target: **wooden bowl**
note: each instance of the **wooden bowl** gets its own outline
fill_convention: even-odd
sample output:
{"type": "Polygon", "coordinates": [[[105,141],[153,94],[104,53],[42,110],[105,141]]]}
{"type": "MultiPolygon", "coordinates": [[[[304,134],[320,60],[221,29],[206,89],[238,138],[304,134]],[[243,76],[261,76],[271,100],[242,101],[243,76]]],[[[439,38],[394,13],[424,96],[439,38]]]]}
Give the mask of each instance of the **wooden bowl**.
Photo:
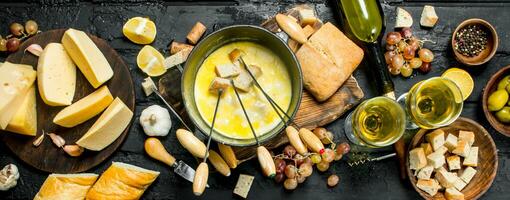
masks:
{"type": "MultiPolygon", "coordinates": [[[[496,146],[491,136],[481,125],[470,119],[460,117],[455,122],[448,126],[442,128],[446,134],[450,133],[458,136],[459,130],[473,131],[475,135],[475,141],[473,145],[479,147],[478,164],[475,168],[477,172],[471,181],[461,192],[465,195],[465,199],[477,199],[483,195],[490,187],[496,175],[498,167],[498,160],[496,146]]],[[[444,192],[438,192],[435,196],[431,196],[427,193],[416,187],[417,179],[414,175],[411,169],[409,169],[409,156],[407,156],[407,174],[412,185],[421,196],[426,199],[445,199],[444,192]]],[[[418,146],[425,140],[425,135],[433,130],[420,129],[409,144],[409,151],[418,146]]],[[[444,167],[448,169],[446,165],[444,167]]]]}
{"type": "Polygon", "coordinates": [[[483,90],[482,103],[483,110],[486,117],[492,127],[502,134],[508,137],[510,137],[510,124],[505,124],[499,121],[498,121],[493,112],[489,111],[488,108],[488,98],[492,92],[496,91],[498,83],[502,79],[507,75],[510,75],[510,65],[501,69],[494,74],[490,79],[483,90]]]}
{"type": "Polygon", "coordinates": [[[466,65],[471,66],[476,66],[481,65],[489,61],[495,54],[497,50],[498,46],[498,37],[497,33],[495,29],[491,24],[486,21],[482,19],[473,18],[464,21],[458,25],[452,35],[451,46],[452,44],[452,49],[456,59],[460,62],[466,65]],[[487,47],[480,53],[476,56],[471,57],[465,56],[458,52],[454,49],[456,41],[455,36],[460,29],[466,26],[475,24],[480,25],[484,29],[490,33],[488,36],[488,42],[487,47]]]}

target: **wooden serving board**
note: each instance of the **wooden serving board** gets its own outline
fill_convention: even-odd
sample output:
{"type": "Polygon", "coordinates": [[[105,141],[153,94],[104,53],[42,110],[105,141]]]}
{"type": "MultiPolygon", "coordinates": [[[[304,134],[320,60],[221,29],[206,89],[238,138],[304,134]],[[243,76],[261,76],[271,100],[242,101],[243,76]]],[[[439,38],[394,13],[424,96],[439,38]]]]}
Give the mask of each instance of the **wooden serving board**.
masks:
{"type": "MultiPolygon", "coordinates": [[[[364,96],[363,92],[359,86],[355,78],[351,76],[331,98],[322,103],[317,102],[306,90],[304,90],[300,106],[294,120],[299,126],[311,129],[319,126],[323,126],[337,119],[348,110],[359,103],[364,96]]],[[[176,70],[169,70],[159,81],[159,89],[163,97],[172,105],[176,108],[187,124],[192,124],[188,116],[182,103],[181,90],[180,92],[181,75],[179,71],[175,69],[176,70]]],[[[247,147],[241,148],[233,147],[237,157],[241,161],[251,159],[255,154],[256,147],[247,147]]],[[[284,144],[288,143],[287,137],[283,134],[281,134],[264,145],[269,149],[274,149],[284,144]]]]}
{"type": "MultiPolygon", "coordinates": [[[[70,157],[63,150],[58,148],[52,143],[50,138],[47,135],[39,147],[32,146],[33,141],[41,135],[43,130],[47,132],[53,132],[61,136],[66,140],[66,144],[72,144],[85,134],[99,116],[99,115],[73,128],[65,128],[52,123],[53,118],[64,106],[54,107],[46,105],[41,99],[36,86],[37,110],[37,137],[19,135],[4,131],[0,131],[0,133],[6,145],[15,155],[28,164],[40,170],[55,173],[73,173],[85,171],[99,164],[112,154],[122,143],[129,131],[129,125],[119,138],[106,148],[99,152],[86,151],[79,157],[70,157]]],[[[129,69],[117,52],[107,44],[107,42],[95,36],[89,34],[89,36],[105,56],[112,68],[114,72],[112,79],[105,83],[114,97],[119,97],[134,112],[135,101],[134,88],[129,69]]],[[[40,44],[43,48],[49,43],[59,43],[66,29],[58,29],[39,33],[21,44],[20,50],[8,56],[7,61],[14,63],[18,63],[32,65],[36,70],[37,66],[38,58],[28,52],[22,51],[31,44],[40,44]]],[[[76,80],[76,89],[73,103],[89,94],[95,90],[86,79],[79,69],[77,69],[76,80]]]]}

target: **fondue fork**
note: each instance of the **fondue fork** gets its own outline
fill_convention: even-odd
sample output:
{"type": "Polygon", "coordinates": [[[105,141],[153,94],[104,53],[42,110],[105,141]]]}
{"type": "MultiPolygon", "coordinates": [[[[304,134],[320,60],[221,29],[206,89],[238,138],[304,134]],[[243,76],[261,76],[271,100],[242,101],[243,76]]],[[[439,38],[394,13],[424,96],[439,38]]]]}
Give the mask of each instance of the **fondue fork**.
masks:
{"type": "Polygon", "coordinates": [[[265,176],[272,178],[276,175],[276,171],[274,162],[268,150],[263,146],[261,146],[257,136],[251,122],[244,106],[238,92],[234,82],[233,80],[230,80],[234,90],[236,96],[240,104],[244,114],[247,120],[252,133],[256,141],[257,146],[257,158],[265,176]]]}
{"type": "Polygon", "coordinates": [[[218,95],[211,126],[209,133],[205,154],[204,155],[203,162],[198,165],[193,181],[193,191],[196,196],[200,196],[203,192],[205,189],[207,183],[209,172],[208,166],[206,162],[209,154],[208,152],[209,150],[212,136],[216,118],[219,105],[222,93],[223,93],[223,89],[219,88],[221,89],[218,89],[218,95]]]}

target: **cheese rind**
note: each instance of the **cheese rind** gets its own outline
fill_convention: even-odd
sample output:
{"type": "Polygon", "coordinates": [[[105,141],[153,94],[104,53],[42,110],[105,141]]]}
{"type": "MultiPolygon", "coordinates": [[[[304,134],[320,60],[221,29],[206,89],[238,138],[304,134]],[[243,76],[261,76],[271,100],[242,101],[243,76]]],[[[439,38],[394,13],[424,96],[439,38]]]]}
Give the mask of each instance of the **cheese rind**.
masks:
{"type": "Polygon", "coordinates": [[[33,84],[36,78],[36,71],[29,65],[15,64],[8,62],[1,64],[0,71],[0,129],[5,129],[12,118],[16,113],[20,107],[22,103],[23,99],[27,93],[29,89],[33,84]]]}
{"type": "Polygon", "coordinates": [[[85,32],[73,29],[68,29],[64,34],[62,38],[62,43],[65,49],[69,55],[76,64],[80,70],[93,87],[97,88],[105,82],[109,80],[113,75],[113,71],[110,65],[104,55],[89,37],[85,32]]]}
{"type": "Polygon", "coordinates": [[[74,96],[76,83],[76,69],[75,65],[65,50],[62,44],[58,43],[49,43],[44,49],[38,60],[37,74],[39,93],[44,102],[48,105],[53,106],[71,105],[74,96]]]}
{"type": "Polygon", "coordinates": [[[100,151],[115,141],[119,137],[129,124],[133,116],[133,112],[123,103],[121,99],[117,97],[92,126],[83,137],[79,139],[76,143],[80,146],[93,151],[100,151]]]}
{"type": "Polygon", "coordinates": [[[103,86],[92,93],[81,99],[69,106],[65,108],[58,113],[53,120],[54,123],[64,127],[73,127],[86,121],[95,116],[108,107],[113,100],[113,97],[110,92],[107,86],[103,86]]]}
{"type": "Polygon", "coordinates": [[[26,135],[35,136],[37,129],[37,117],[36,102],[35,89],[35,85],[32,85],[27,93],[24,97],[21,105],[16,113],[12,118],[5,130],[16,133],[26,135]]]}

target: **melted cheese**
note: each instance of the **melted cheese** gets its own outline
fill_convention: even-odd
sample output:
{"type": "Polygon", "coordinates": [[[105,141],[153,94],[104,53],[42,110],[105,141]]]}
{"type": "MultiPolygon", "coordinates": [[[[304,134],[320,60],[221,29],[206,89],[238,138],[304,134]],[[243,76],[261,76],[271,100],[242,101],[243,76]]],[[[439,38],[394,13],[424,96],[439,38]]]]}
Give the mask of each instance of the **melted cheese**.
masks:
{"type": "MultiPolygon", "coordinates": [[[[266,93],[282,108],[286,110],[289,107],[292,93],[290,77],[285,65],[281,59],[269,49],[253,42],[235,42],[224,46],[214,51],[202,64],[197,74],[194,93],[198,109],[202,117],[209,125],[211,124],[217,99],[217,94],[209,92],[209,87],[212,81],[216,77],[215,70],[215,66],[218,65],[231,63],[228,56],[231,51],[236,48],[243,50],[246,54],[243,58],[247,64],[253,64],[258,66],[262,69],[262,74],[257,80],[266,93]]],[[[248,122],[245,117],[232,87],[229,87],[222,95],[214,130],[228,137],[242,139],[248,139],[253,138],[248,122]]],[[[242,92],[238,90],[244,105],[257,135],[263,135],[278,125],[281,121],[277,114],[265,98],[263,94],[253,84],[249,92],[242,92]]]]}

